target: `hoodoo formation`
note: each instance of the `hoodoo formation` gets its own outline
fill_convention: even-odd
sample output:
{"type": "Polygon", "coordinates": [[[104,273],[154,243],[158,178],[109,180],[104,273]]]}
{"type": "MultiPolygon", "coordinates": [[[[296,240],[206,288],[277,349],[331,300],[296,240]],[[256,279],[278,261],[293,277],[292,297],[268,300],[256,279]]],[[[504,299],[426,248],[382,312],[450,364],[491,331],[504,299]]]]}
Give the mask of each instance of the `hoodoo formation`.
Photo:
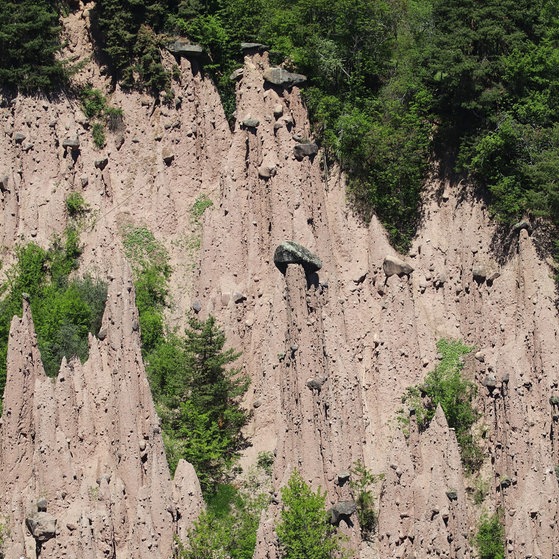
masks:
{"type": "MultiPolygon", "coordinates": [[[[79,267],[64,278],[90,274],[106,282],[108,291],[101,327],[88,338],[88,358],[65,357],[55,378],[46,376],[38,338],[45,328],[33,309],[34,291],[23,299],[21,315],[13,317],[7,341],[7,370],[0,433],[0,542],[6,559],[167,558],[186,555],[195,520],[214,511],[205,476],[201,487],[194,466],[181,459],[172,473],[165,453],[171,405],[147,379],[143,336],[151,325],[142,317],[145,288],[134,279],[152,264],[168,288],[157,311],[164,321],[159,336],[181,335],[192,315],[202,322],[213,316],[226,335],[226,347],[241,353],[234,365],[251,380],[240,401],[249,418],[242,428],[243,445],[225,481],[238,490],[260,463],[267,472],[266,500],[257,527],[254,559],[290,559],[278,534],[296,471],[312,491],[323,491],[326,534],[341,533],[351,558],[480,558],[479,534],[493,522],[507,559],[559,559],[559,321],[554,270],[530,221],[517,224],[506,233],[472,183],[428,174],[422,193],[422,220],[406,254],[397,254],[376,214],[365,222],[347,199],[347,172],[328,160],[311,124],[302,90],[306,77],[279,66],[263,43],[244,48],[242,71],[234,75],[235,112],[227,113],[210,71],[204,71],[200,45],[175,37],[158,51],[164,68],[173,69],[168,88],[169,101],[111,80],[95,53],[93,4],[80,4],[61,19],[65,47],[59,55],[79,63],[71,79],[75,87],[103,92],[108,100],[102,116],[119,122],[98,142],[92,132],[102,117],[89,117],[82,101],[72,94],[4,93],[0,99],[0,249],[2,282],[10,285],[22,246],[32,242],[46,249],[73,227],[79,232],[79,267]],[[455,416],[432,394],[428,379],[464,379],[471,398],[471,428],[463,432],[464,414],[455,416]],[[447,353],[439,341],[460,341],[447,353]],[[130,241],[130,231],[150,232],[130,241]]],[[[180,414],[195,391],[190,387],[181,394],[180,414]]],[[[44,267],[54,279],[56,260],[46,258],[44,267]]]]}

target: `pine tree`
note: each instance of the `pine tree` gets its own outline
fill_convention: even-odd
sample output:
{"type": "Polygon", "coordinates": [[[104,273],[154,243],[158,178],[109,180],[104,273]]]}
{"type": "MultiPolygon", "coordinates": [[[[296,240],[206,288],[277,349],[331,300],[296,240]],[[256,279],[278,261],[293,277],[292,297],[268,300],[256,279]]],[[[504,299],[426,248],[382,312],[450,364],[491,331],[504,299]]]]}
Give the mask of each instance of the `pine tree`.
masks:
{"type": "Polygon", "coordinates": [[[158,363],[160,367],[150,367],[155,371],[162,373],[155,381],[160,391],[160,408],[172,470],[180,457],[193,464],[205,492],[211,492],[216,484],[224,479],[226,473],[237,457],[243,443],[241,429],[248,422],[249,414],[238,401],[248,388],[248,378],[242,375],[240,369],[227,367],[241,356],[232,349],[223,350],[226,342],[224,331],[217,325],[214,316],[204,321],[191,318],[183,340],[175,338],[173,343],[182,345],[182,352],[168,352],[175,360],[179,355],[181,367],[165,367],[165,358],[158,363]]]}
{"type": "Polygon", "coordinates": [[[325,507],[325,494],[320,491],[314,492],[303,479],[298,471],[294,471],[285,487],[281,491],[283,505],[280,522],[277,526],[276,531],[280,543],[282,559],[329,559],[340,556],[340,543],[332,527],[328,522],[325,507]]]}

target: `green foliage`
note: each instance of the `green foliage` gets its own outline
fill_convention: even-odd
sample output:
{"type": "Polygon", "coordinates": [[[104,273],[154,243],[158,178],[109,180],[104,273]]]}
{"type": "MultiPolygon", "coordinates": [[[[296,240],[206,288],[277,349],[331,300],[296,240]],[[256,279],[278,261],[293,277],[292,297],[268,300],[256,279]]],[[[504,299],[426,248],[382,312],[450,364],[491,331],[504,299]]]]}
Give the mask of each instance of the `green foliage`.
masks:
{"type": "Polygon", "coordinates": [[[104,147],[106,142],[105,130],[103,125],[98,122],[93,124],[92,131],[92,135],[95,146],[100,149],[104,147]]]}
{"type": "Polygon", "coordinates": [[[234,463],[244,442],[240,430],[248,422],[249,414],[240,406],[239,399],[248,389],[248,378],[240,374],[240,370],[226,368],[240,356],[231,349],[224,350],[225,336],[212,316],[204,322],[191,317],[183,339],[173,335],[148,358],[148,370],[156,396],[156,400],[163,424],[163,430],[171,447],[170,464],[173,471],[179,458],[186,458],[195,468],[205,493],[211,492],[216,484],[224,480],[227,472],[234,463]]]}
{"type": "Polygon", "coordinates": [[[267,475],[272,475],[272,469],[274,462],[275,458],[273,452],[267,451],[262,451],[258,453],[257,460],[257,467],[261,468],[267,475]]]}
{"type": "Polygon", "coordinates": [[[73,192],[68,195],[65,201],[66,206],[66,210],[69,216],[74,218],[84,214],[87,210],[87,204],[81,193],[77,192],[73,192]]]}
{"type": "MultiPolygon", "coordinates": [[[[425,430],[434,416],[437,406],[441,406],[445,414],[449,426],[454,429],[461,452],[462,461],[467,470],[472,471],[479,469],[483,460],[483,454],[470,430],[480,414],[473,407],[472,403],[476,393],[476,387],[472,382],[462,377],[461,372],[463,368],[462,356],[470,352],[472,348],[463,344],[459,341],[442,339],[437,342],[437,348],[442,357],[435,369],[429,373],[421,385],[408,388],[402,400],[408,409],[414,409],[419,430],[425,430]]],[[[402,411],[399,419],[405,425],[409,423],[409,419],[402,411]]]]}
{"type": "Polygon", "coordinates": [[[153,234],[146,228],[126,225],[122,228],[123,242],[125,254],[133,270],[136,290],[136,304],[138,308],[141,329],[142,349],[144,359],[161,345],[165,343],[164,312],[168,296],[168,281],[171,271],[168,261],[168,255],[163,245],[156,240],[153,234]]]}
{"type": "Polygon", "coordinates": [[[361,536],[364,540],[369,540],[376,530],[377,522],[377,515],[375,507],[375,501],[373,493],[373,485],[384,478],[384,475],[376,475],[369,471],[361,461],[357,461],[352,467],[351,474],[350,486],[354,494],[355,501],[357,506],[357,514],[360,526],[361,536]]]}
{"type": "Polygon", "coordinates": [[[225,336],[213,317],[201,322],[192,317],[183,336],[166,331],[164,317],[168,296],[168,281],[171,271],[166,250],[148,229],[127,225],[122,228],[124,251],[133,269],[136,291],[136,301],[140,319],[142,350],[152,390],[158,411],[162,419],[162,426],[168,461],[173,472],[179,459],[183,458],[192,463],[196,470],[205,493],[210,493],[216,484],[224,480],[227,472],[236,460],[243,441],[240,431],[248,419],[248,413],[239,405],[239,399],[248,389],[248,379],[237,370],[227,367],[240,356],[231,349],[224,350],[225,336]]]}
{"type": "Polygon", "coordinates": [[[59,19],[54,3],[46,0],[0,0],[0,84],[26,92],[51,90],[65,84],[66,74],[63,63],[55,57],[61,48],[59,36],[60,32],[59,19]]]}
{"type": "Polygon", "coordinates": [[[188,543],[180,549],[179,556],[183,559],[205,559],[209,558],[232,559],[252,559],[256,544],[256,536],[261,513],[270,502],[270,476],[258,468],[250,471],[248,477],[243,481],[238,489],[230,484],[220,484],[213,494],[209,496],[207,503],[207,511],[201,515],[188,535],[188,543]]]}
{"type": "Polygon", "coordinates": [[[482,504],[488,494],[489,490],[489,482],[480,476],[476,481],[473,496],[474,504],[478,505],[482,504]]]}
{"type": "Polygon", "coordinates": [[[200,219],[206,210],[213,205],[212,200],[205,194],[201,194],[196,200],[193,205],[191,209],[191,215],[194,222],[198,223],[200,219]]]}
{"type": "Polygon", "coordinates": [[[105,128],[107,124],[111,131],[117,131],[122,125],[123,112],[122,109],[109,106],[106,98],[100,90],[87,86],[80,91],[80,98],[83,110],[86,116],[93,121],[92,134],[95,146],[100,149],[104,147],[106,142],[105,128]]]}
{"type": "Polygon", "coordinates": [[[107,107],[107,102],[105,97],[101,91],[86,85],[80,92],[80,98],[85,115],[90,119],[102,117],[107,107]]]}
{"type": "Polygon", "coordinates": [[[475,539],[475,545],[480,559],[504,559],[505,555],[505,534],[502,522],[502,514],[498,512],[491,516],[485,515],[482,516],[475,539]]]}
{"type": "Polygon", "coordinates": [[[325,507],[325,494],[320,491],[313,492],[298,472],[294,471],[285,487],[281,491],[283,505],[280,520],[276,528],[276,532],[280,545],[282,559],[331,559],[340,555],[341,549],[340,539],[336,536],[333,527],[329,524],[325,507]]]}
{"type": "Polygon", "coordinates": [[[70,274],[78,268],[78,259],[81,253],[78,232],[74,229],[68,228],[64,240],[56,239],[47,251],[32,242],[16,249],[17,261],[8,274],[8,281],[0,287],[0,292],[3,296],[0,302],[0,393],[4,389],[6,377],[6,363],[9,329],[13,315],[21,315],[23,293],[28,294],[44,368],[49,376],[56,376],[63,357],[71,358],[77,355],[83,362],[88,356],[88,332],[97,333],[100,327],[107,294],[106,284],[88,276],[70,280],[70,274]]]}

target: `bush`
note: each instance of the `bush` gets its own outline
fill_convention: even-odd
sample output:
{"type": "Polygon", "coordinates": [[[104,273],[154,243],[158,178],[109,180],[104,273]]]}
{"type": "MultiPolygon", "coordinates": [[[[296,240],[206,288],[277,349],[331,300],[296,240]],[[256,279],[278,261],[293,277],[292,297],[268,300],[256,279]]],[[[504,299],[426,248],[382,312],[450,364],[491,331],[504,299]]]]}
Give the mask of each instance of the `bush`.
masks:
{"type": "Polygon", "coordinates": [[[68,195],[65,202],[66,206],[66,210],[69,216],[74,218],[79,216],[83,214],[87,209],[87,204],[81,193],[77,192],[73,192],[68,195]]]}
{"type": "Polygon", "coordinates": [[[235,559],[252,559],[256,545],[256,537],[261,513],[270,502],[270,479],[268,474],[262,475],[262,469],[253,469],[238,488],[228,484],[220,484],[207,501],[207,511],[200,516],[188,534],[187,543],[180,548],[179,555],[182,559],[207,559],[212,558],[235,559]]]}
{"type": "MultiPolygon", "coordinates": [[[[476,471],[481,467],[483,456],[480,448],[471,432],[471,428],[479,416],[478,412],[474,409],[472,403],[476,393],[476,387],[472,382],[462,377],[461,372],[463,368],[462,357],[473,349],[455,340],[440,340],[437,344],[437,348],[442,357],[435,369],[428,374],[423,384],[408,388],[402,400],[408,409],[414,408],[418,426],[421,431],[426,429],[434,416],[437,406],[441,405],[444,412],[449,426],[455,430],[457,439],[461,452],[462,461],[466,469],[470,471],[476,471]]],[[[399,417],[400,422],[405,426],[409,423],[409,417],[402,411],[399,417]]]]}
{"type": "Polygon", "coordinates": [[[104,147],[106,142],[106,139],[104,127],[101,123],[94,123],[92,129],[92,135],[95,146],[100,149],[104,147]]]}
{"type": "Polygon", "coordinates": [[[361,461],[357,461],[352,468],[350,486],[354,493],[354,496],[357,507],[357,513],[362,539],[367,540],[373,535],[376,530],[377,524],[377,515],[375,505],[375,500],[372,492],[372,488],[375,483],[384,478],[384,475],[374,475],[367,469],[361,461]]]}
{"type": "Polygon", "coordinates": [[[482,516],[475,539],[475,545],[479,555],[479,559],[504,559],[505,555],[505,533],[501,518],[501,514],[498,512],[491,516],[485,515],[482,516]]]}
{"type": "Polygon", "coordinates": [[[0,287],[0,293],[5,296],[0,300],[0,391],[3,395],[6,377],[6,363],[9,328],[13,316],[22,312],[22,293],[28,294],[43,364],[47,375],[56,376],[63,357],[71,358],[77,355],[83,362],[88,356],[88,332],[96,334],[100,327],[107,294],[106,283],[88,276],[78,279],[70,279],[70,274],[78,268],[80,254],[79,235],[75,229],[68,227],[64,240],[55,239],[47,251],[32,242],[16,250],[17,261],[8,274],[8,281],[0,287]]]}
{"type": "Polygon", "coordinates": [[[298,472],[294,471],[285,487],[281,491],[283,505],[280,520],[277,526],[276,531],[280,546],[282,559],[331,559],[338,556],[341,550],[341,544],[328,520],[325,508],[325,494],[320,491],[313,492],[298,472]]]}

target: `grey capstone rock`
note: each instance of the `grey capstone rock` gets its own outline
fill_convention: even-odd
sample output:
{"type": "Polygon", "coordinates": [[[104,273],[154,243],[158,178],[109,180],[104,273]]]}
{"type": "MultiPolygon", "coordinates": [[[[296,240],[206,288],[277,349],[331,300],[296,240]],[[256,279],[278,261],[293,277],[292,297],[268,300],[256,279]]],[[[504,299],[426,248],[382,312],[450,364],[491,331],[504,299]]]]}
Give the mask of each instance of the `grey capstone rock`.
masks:
{"type": "Polygon", "coordinates": [[[196,313],[198,313],[200,312],[202,307],[200,302],[198,301],[194,301],[191,306],[192,310],[196,313]]]}
{"type": "Polygon", "coordinates": [[[259,43],[249,42],[241,42],[240,47],[241,51],[249,51],[253,50],[260,51],[268,50],[270,47],[267,45],[259,43]]]}
{"type": "Polygon", "coordinates": [[[409,275],[415,270],[412,266],[396,257],[392,256],[386,256],[383,262],[383,271],[387,277],[394,275],[402,276],[403,275],[409,275]]]}
{"type": "Polygon", "coordinates": [[[47,500],[44,498],[42,498],[37,501],[37,508],[39,512],[46,512],[47,508],[47,500]]]}
{"type": "Polygon", "coordinates": [[[46,512],[38,512],[32,517],[26,518],[26,524],[31,534],[38,542],[43,543],[54,537],[56,534],[56,525],[57,521],[55,517],[46,512]]]}
{"type": "Polygon", "coordinates": [[[337,477],[338,481],[338,485],[342,486],[347,482],[350,480],[351,475],[350,471],[349,471],[338,472],[337,477]]]}
{"type": "Polygon", "coordinates": [[[295,85],[300,85],[306,82],[307,78],[305,75],[289,72],[282,68],[274,67],[266,69],[263,75],[265,81],[274,85],[281,86],[287,88],[291,87],[295,85]]]}
{"type": "Polygon", "coordinates": [[[513,225],[512,230],[513,233],[518,233],[523,229],[524,229],[529,233],[527,234],[531,234],[532,230],[532,228],[529,222],[525,220],[523,220],[513,225]]]}
{"type": "Polygon", "coordinates": [[[446,492],[447,498],[451,501],[456,501],[458,498],[457,492],[453,490],[450,490],[446,492]]]}
{"type": "Polygon", "coordinates": [[[175,157],[174,153],[169,150],[171,149],[168,148],[164,148],[162,154],[162,158],[166,165],[170,165],[173,161],[175,157]]]}
{"type": "Polygon", "coordinates": [[[195,44],[188,43],[187,41],[178,39],[173,42],[166,45],[167,50],[173,54],[177,56],[182,56],[186,58],[199,58],[204,54],[204,50],[202,46],[195,44]]]}
{"type": "Polygon", "coordinates": [[[63,140],[62,146],[65,148],[69,148],[73,150],[77,149],[80,147],[80,143],[79,139],[76,135],[75,137],[68,137],[63,140]]]}
{"type": "Polygon", "coordinates": [[[26,135],[25,134],[20,132],[16,132],[13,137],[14,141],[18,144],[20,144],[26,139],[26,135]]]}
{"type": "Polygon", "coordinates": [[[347,521],[351,515],[355,513],[357,509],[357,504],[353,501],[340,501],[330,508],[328,512],[330,517],[330,523],[336,526],[338,526],[341,520],[347,521]]]}
{"type": "Polygon", "coordinates": [[[298,264],[302,265],[307,273],[312,273],[322,269],[322,263],[320,259],[308,249],[301,245],[292,241],[285,241],[276,248],[274,255],[274,263],[282,273],[285,273],[288,264],[298,264]]]}
{"type": "Polygon", "coordinates": [[[242,126],[246,128],[256,128],[259,126],[260,122],[258,119],[254,118],[247,118],[242,121],[242,126]]]}
{"type": "Polygon", "coordinates": [[[231,73],[229,77],[230,81],[235,81],[241,78],[244,74],[244,69],[242,68],[238,68],[231,73]]]}
{"type": "Polygon", "coordinates": [[[94,166],[102,171],[107,166],[108,162],[108,158],[107,157],[94,161],[94,166]]]}
{"type": "Polygon", "coordinates": [[[322,376],[320,377],[314,378],[307,380],[306,384],[309,389],[314,390],[320,391],[322,387],[327,380],[327,377],[322,376]]]}
{"type": "Polygon", "coordinates": [[[316,143],[300,143],[295,145],[293,150],[295,158],[300,161],[305,157],[311,157],[315,156],[318,152],[318,147],[316,143]]]}

